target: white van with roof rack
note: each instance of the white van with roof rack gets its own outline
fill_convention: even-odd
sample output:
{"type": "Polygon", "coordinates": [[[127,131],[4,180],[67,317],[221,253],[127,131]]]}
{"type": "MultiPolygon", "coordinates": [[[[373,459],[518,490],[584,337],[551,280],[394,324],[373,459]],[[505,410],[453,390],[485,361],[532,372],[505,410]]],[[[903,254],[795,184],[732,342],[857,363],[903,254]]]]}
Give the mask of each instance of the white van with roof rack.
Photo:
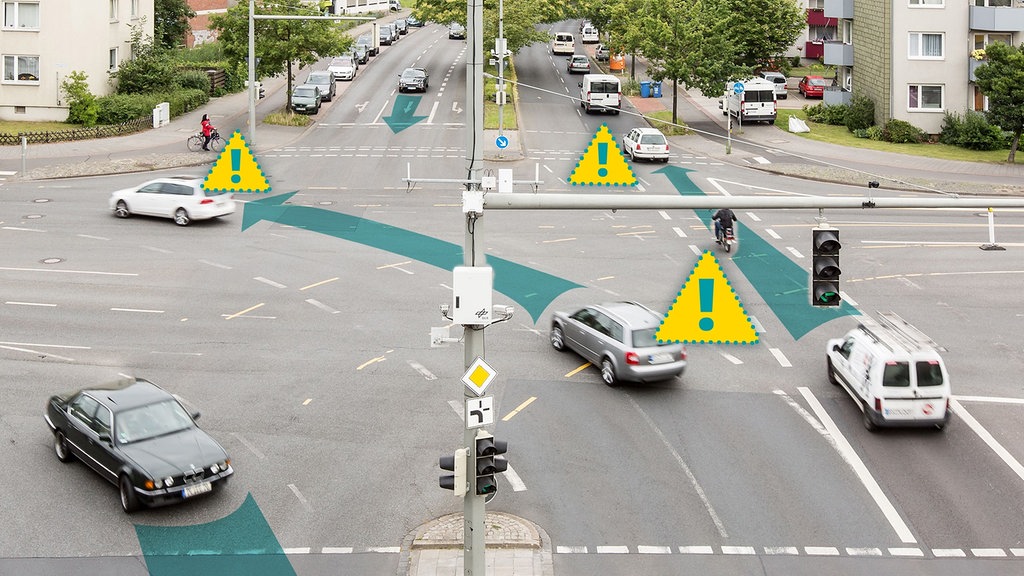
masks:
{"type": "Polygon", "coordinates": [[[829,340],[826,349],[828,378],[832,384],[842,386],[862,409],[864,426],[872,431],[881,426],[933,426],[942,430],[950,419],[949,401],[951,396],[951,388],[947,371],[935,342],[895,313],[880,311],[878,322],[866,316],[860,325],[842,338],[829,340]]]}
{"type": "Polygon", "coordinates": [[[551,50],[553,55],[571,55],[575,53],[575,40],[572,33],[564,32],[558,32],[554,34],[551,50]]]}

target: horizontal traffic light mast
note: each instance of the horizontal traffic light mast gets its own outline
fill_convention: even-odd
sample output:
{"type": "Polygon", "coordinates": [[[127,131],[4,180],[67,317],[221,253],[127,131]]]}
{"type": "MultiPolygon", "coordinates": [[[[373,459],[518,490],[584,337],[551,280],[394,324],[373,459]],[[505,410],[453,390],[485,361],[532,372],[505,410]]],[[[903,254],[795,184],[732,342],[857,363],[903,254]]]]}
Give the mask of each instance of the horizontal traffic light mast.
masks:
{"type": "Polygon", "coordinates": [[[812,209],[839,208],[888,209],[911,208],[1024,208],[1024,197],[1007,198],[975,197],[941,197],[929,198],[819,197],[808,196],[794,197],[641,195],[601,194],[555,194],[499,193],[492,192],[484,195],[484,207],[490,209],[713,209],[721,208],[740,209],[812,209]]]}

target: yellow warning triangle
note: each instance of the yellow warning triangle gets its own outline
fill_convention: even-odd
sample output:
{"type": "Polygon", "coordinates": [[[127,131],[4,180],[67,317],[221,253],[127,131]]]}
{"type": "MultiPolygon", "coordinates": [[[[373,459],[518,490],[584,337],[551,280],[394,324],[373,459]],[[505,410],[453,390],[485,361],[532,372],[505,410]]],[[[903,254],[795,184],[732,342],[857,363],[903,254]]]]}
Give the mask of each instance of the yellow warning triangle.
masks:
{"type": "Polygon", "coordinates": [[[614,138],[606,124],[602,124],[585,152],[570,175],[568,181],[574,185],[635,186],[637,181],[631,167],[626,161],[614,138]]]}
{"type": "Polygon", "coordinates": [[[206,190],[213,190],[227,192],[262,192],[267,193],[271,191],[271,187],[257,161],[249,149],[241,132],[236,130],[229,139],[224,149],[220,154],[206,177],[202,186],[206,190]]]}
{"type": "Polygon", "coordinates": [[[662,322],[656,334],[657,340],[665,342],[754,344],[758,342],[758,334],[716,258],[710,251],[704,251],[662,322]]]}

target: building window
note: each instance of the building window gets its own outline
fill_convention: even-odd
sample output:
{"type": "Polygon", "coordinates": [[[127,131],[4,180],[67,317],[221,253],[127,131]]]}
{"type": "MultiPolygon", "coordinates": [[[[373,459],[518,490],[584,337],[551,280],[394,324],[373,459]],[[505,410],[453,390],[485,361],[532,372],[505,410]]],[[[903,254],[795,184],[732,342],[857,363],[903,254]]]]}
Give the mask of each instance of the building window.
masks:
{"type": "Polygon", "coordinates": [[[908,109],[912,111],[916,110],[920,111],[925,110],[944,110],[943,95],[943,85],[910,85],[908,93],[908,109]]]}
{"type": "Polygon", "coordinates": [[[131,12],[131,16],[134,18],[138,16],[139,12],[139,0],[131,0],[131,4],[130,6],[131,12]]]}
{"type": "Polygon", "coordinates": [[[39,2],[4,2],[4,28],[25,29],[39,29],[39,2]]]}
{"type": "Polygon", "coordinates": [[[944,7],[944,0],[909,0],[909,7],[944,7]]]}
{"type": "Polygon", "coordinates": [[[1008,7],[1012,6],[1012,0],[974,0],[974,6],[1000,7],[1008,7]]]}
{"type": "Polygon", "coordinates": [[[911,59],[940,59],[944,57],[943,45],[945,36],[941,33],[925,33],[911,32],[909,36],[908,48],[908,57],[911,59]]]}
{"type": "Polygon", "coordinates": [[[109,50],[109,56],[108,69],[112,71],[117,69],[118,65],[118,49],[115,47],[109,50]]]}
{"type": "Polygon", "coordinates": [[[1008,45],[1012,45],[1011,34],[1000,34],[992,33],[984,34],[980,33],[974,35],[974,50],[983,49],[992,44],[998,42],[1008,45]]]}
{"type": "Polygon", "coordinates": [[[39,79],[39,56],[32,56],[3,55],[3,81],[11,83],[38,83],[39,79]]]}
{"type": "Polygon", "coordinates": [[[109,20],[113,21],[118,19],[118,0],[110,0],[109,5],[109,20]]]}
{"type": "Polygon", "coordinates": [[[840,22],[842,22],[842,34],[840,40],[844,43],[848,44],[852,44],[853,23],[851,19],[845,19],[840,22]]]}

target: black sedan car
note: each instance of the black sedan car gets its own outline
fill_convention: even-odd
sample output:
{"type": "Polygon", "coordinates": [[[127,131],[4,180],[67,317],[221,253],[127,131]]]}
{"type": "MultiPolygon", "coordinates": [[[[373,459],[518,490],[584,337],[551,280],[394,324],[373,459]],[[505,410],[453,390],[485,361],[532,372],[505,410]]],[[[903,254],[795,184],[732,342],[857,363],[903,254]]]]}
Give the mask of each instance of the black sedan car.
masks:
{"type": "Polygon", "coordinates": [[[426,92],[428,85],[428,75],[423,68],[407,68],[399,75],[398,88],[399,92],[416,91],[426,92]]]}
{"type": "Polygon", "coordinates": [[[222,488],[233,473],[229,456],[221,445],[195,424],[199,413],[189,414],[173,395],[147,380],[128,377],[109,384],[91,387],[51,397],[47,404],[45,418],[54,436],[54,447],[57,458],[64,463],[77,458],[119,488],[121,504],[125,512],[130,513],[144,506],[155,506],[174,503],[222,488]]]}

